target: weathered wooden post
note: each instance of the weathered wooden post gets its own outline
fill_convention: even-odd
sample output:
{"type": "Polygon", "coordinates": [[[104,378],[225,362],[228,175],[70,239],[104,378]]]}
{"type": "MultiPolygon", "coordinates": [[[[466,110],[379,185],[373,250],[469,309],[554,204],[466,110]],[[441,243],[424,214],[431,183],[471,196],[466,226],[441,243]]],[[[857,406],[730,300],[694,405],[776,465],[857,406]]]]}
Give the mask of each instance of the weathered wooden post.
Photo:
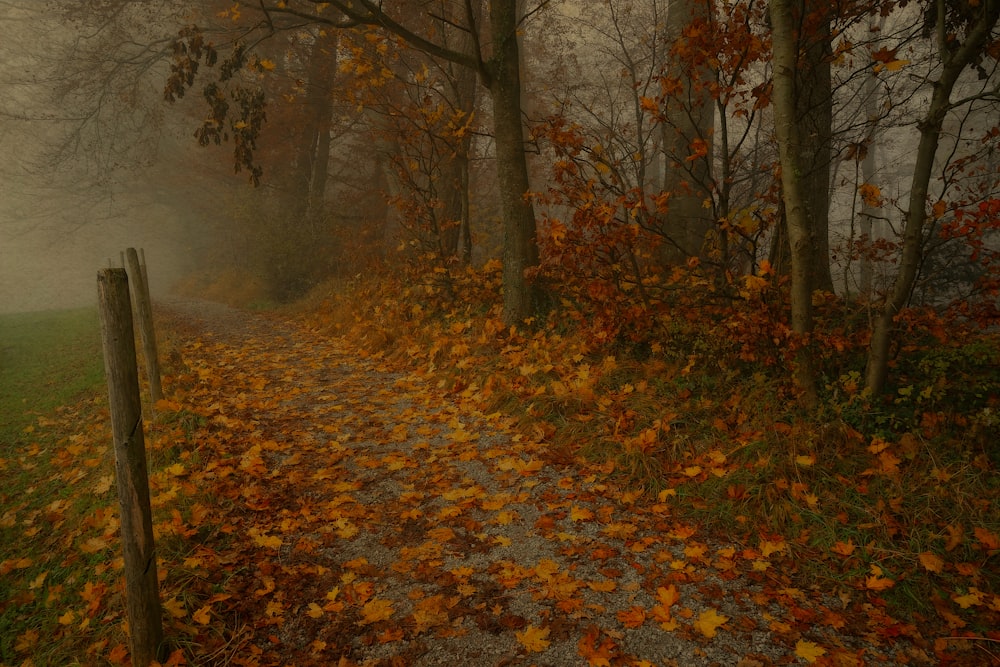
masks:
{"type": "Polygon", "coordinates": [[[117,487],[121,513],[120,519],[125,568],[126,602],[132,664],[138,667],[146,667],[157,658],[163,636],[151,513],[134,335],[127,274],[124,269],[101,269],[98,274],[98,290],[105,368],[107,377],[114,446],[117,487]]]}
{"type": "Polygon", "coordinates": [[[150,388],[151,401],[154,406],[162,397],[162,393],[155,334],[152,313],[151,302],[148,285],[145,279],[146,273],[134,248],[127,248],[128,271],[131,281],[133,296],[136,306],[139,323],[140,335],[150,388]]]}

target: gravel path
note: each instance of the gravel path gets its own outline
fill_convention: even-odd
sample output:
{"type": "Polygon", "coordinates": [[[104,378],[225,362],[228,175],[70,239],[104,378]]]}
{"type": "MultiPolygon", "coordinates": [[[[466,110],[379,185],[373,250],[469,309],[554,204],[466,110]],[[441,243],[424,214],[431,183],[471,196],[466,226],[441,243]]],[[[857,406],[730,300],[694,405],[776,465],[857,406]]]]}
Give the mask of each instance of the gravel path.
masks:
{"type": "Polygon", "coordinates": [[[220,516],[241,562],[205,543],[204,573],[224,591],[216,612],[230,622],[227,637],[230,664],[295,665],[742,665],[818,664],[839,665],[935,664],[918,640],[879,644],[878,636],[907,634],[859,594],[851,602],[792,584],[782,573],[783,549],[766,544],[726,544],[674,519],[668,500],[626,494],[596,468],[545,464],[545,448],[515,433],[504,415],[482,413],[474,388],[450,395],[420,375],[394,372],[375,360],[352,357],[340,343],[288,323],[210,303],[175,300],[159,304],[160,317],[181,340],[176,354],[189,372],[176,381],[182,404],[206,419],[202,470],[190,472],[194,483],[214,485],[225,511],[220,516]]]}

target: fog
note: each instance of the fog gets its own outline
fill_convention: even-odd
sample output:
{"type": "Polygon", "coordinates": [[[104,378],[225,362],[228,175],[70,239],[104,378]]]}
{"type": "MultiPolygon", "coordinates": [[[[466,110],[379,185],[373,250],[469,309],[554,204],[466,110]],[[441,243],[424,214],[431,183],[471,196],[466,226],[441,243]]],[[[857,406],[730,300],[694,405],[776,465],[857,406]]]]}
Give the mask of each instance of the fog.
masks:
{"type": "Polygon", "coordinates": [[[0,44],[0,60],[5,64],[0,79],[0,153],[5,157],[0,166],[0,313],[78,307],[96,304],[96,273],[101,268],[120,265],[120,253],[129,247],[144,248],[153,293],[163,293],[196,267],[206,248],[194,239],[204,239],[221,213],[229,189],[249,187],[225,168],[225,149],[200,149],[191,135],[196,123],[190,105],[170,106],[161,99],[168,64],[163,54],[181,22],[168,12],[180,12],[179,2],[155,20],[122,12],[111,16],[79,15],[80,9],[48,8],[44,2],[0,2],[0,27],[9,38],[0,44]]]}

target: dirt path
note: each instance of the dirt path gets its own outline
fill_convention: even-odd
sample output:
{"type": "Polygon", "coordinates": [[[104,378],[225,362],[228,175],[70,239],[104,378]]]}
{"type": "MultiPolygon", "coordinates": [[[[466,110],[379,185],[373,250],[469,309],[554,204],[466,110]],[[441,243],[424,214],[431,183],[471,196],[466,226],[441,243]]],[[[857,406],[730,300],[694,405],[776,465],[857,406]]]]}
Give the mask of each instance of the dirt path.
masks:
{"type": "Polygon", "coordinates": [[[199,504],[188,522],[190,555],[168,578],[187,580],[201,616],[178,624],[195,633],[189,651],[204,659],[197,664],[286,665],[718,665],[831,664],[835,665],[932,664],[926,653],[909,641],[876,646],[874,637],[908,633],[861,599],[822,598],[823,590],[797,588],[782,574],[783,544],[723,544],[673,519],[667,500],[624,494],[597,470],[544,463],[545,449],[513,433],[505,416],[482,414],[474,390],[451,396],[418,375],[402,374],[348,354],[336,342],[290,324],[217,306],[178,301],[161,304],[164,321],[181,339],[179,358],[190,371],[167,385],[176,409],[201,416],[179,480],[179,493],[210,491],[213,505],[199,504]]]}

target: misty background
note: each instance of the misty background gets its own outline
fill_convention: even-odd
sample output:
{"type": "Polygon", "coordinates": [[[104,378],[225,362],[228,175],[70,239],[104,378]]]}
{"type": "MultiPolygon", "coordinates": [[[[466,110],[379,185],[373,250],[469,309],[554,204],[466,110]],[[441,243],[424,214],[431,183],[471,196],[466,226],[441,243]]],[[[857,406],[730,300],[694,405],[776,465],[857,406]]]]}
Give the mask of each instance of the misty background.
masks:
{"type": "Polygon", "coordinates": [[[129,247],[144,248],[153,292],[162,293],[195,267],[207,246],[200,245],[236,193],[247,188],[245,179],[234,176],[222,149],[214,161],[193,139],[194,114],[183,106],[170,108],[163,98],[167,50],[180,25],[194,18],[182,3],[129,3],[101,10],[100,3],[0,2],[0,26],[6,38],[0,43],[0,153],[5,157],[0,163],[0,313],[85,306],[96,302],[96,273],[101,267],[120,264],[120,252],[129,247]]]}

